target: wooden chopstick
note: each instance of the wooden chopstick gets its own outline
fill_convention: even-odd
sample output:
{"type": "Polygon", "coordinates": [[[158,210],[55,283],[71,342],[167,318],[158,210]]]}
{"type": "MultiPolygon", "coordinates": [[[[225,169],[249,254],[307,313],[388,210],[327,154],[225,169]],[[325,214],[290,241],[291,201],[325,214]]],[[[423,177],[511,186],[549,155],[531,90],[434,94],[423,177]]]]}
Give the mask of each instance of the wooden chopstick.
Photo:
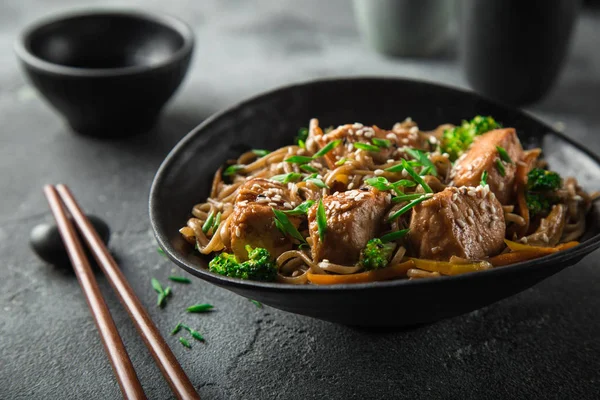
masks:
{"type": "Polygon", "coordinates": [[[123,395],[124,399],[146,399],[145,395],[109,310],[103,298],[92,270],[72,223],[68,218],[55,187],[48,185],[43,189],[55,219],[76,275],[84,294],[98,330],[103,344],[123,395]]]}
{"type": "Polygon", "coordinates": [[[76,224],[102,270],[132,319],[138,331],[174,393],[180,399],[200,399],[193,385],[152,321],[148,313],[144,308],[106,247],[76,201],[69,189],[64,185],[57,185],[56,188],[61,198],[76,224]]]}

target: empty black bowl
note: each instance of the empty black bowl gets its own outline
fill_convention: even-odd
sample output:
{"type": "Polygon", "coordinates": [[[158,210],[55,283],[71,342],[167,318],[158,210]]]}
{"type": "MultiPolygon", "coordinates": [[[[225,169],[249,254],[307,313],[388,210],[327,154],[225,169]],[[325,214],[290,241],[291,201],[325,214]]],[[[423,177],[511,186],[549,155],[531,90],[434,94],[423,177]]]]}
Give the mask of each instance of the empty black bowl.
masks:
{"type": "Polygon", "coordinates": [[[402,280],[338,286],[292,285],[246,281],[213,274],[206,269],[207,259],[199,256],[178,232],[190,216],[192,206],[208,197],[214,172],[227,160],[240,154],[244,148],[260,148],[273,149],[291,143],[299,127],[306,126],[310,118],[317,117],[323,127],[355,121],[388,127],[410,115],[424,129],[432,129],[440,124],[449,122],[457,124],[478,114],[493,116],[505,126],[515,127],[525,147],[541,146],[551,167],[566,176],[576,176],[585,189],[592,191],[600,188],[600,160],[584,148],[535,119],[519,111],[490,102],[472,93],[428,83],[398,79],[375,78],[371,79],[334,79],[286,87],[248,100],[210,118],[186,136],[169,154],[156,175],[150,194],[150,219],[158,242],[170,259],[188,272],[217,285],[283,310],[345,324],[368,326],[401,326],[428,322],[464,313],[484,306],[521,291],[573,264],[600,246],[600,214],[595,208],[588,218],[588,228],[581,244],[571,249],[535,260],[464,275],[410,281],[402,280]]]}
{"type": "Polygon", "coordinates": [[[114,136],[134,134],[147,131],[154,125],[161,109],[180,84],[188,68],[193,48],[193,33],[187,25],[172,17],[137,11],[88,11],[57,16],[36,23],[25,30],[16,42],[15,50],[30,81],[51,104],[64,116],[75,131],[94,136],[114,136]]]}

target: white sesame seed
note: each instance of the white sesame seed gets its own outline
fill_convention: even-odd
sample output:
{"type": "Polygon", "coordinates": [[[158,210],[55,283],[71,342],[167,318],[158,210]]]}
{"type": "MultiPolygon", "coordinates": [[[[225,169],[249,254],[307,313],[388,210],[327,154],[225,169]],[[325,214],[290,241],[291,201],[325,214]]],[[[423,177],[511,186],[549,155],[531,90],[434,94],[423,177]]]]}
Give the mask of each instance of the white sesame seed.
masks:
{"type": "Polygon", "coordinates": [[[578,195],[574,195],[576,196],[573,196],[573,200],[580,201],[584,200],[583,199],[582,196],[578,195]]]}
{"type": "Polygon", "coordinates": [[[393,163],[396,161],[393,159],[388,159],[387,161],[388,165],[389,163],[393,163]]]}
{"type": "Polygon", "coordinates": [[[472,225],[476,224],[475,223],[474,219],[470,216],[467,217],[467,222],[472,225]]]}
{"type": "Polygon", "coordinates": [[[409,142],[410,141],[406,138],[405,138],[400,141],[404,144],[408,144],[409,142]]]}
{"type": "Polygon", "coordinates": [[[271,201],[271,199],[270,198],[262,197],[264,198],[260,198],[255,201],[258,203],[267,203],[271,201]]]}
{"type": "Polygon", "coordinates": [[[404,121],[405,122],[412,122],[412,118],[410,117],[406,117],[404,121]]]}
{"type": "Polygon", "coordinates": [[[323,259],[322,262],[327,263],[329,263],[329,259],[323,259]]]}
{"type": "Polygon", "coordinates": [[[458,197],[458,192],[457,194],[456,192],[452,194],[452,200],[455,201],[456,201],[458,197]]]}
{"type": "Polygon", "coordinates": [[[348,190],[352,189],[354,186],[354,182],[350,182],[347,187],[348,190]]]}
{"type": "Polygon", "coordinates": [[[430,136],[429,139],[429,143],[434,144],[438,143],[437,142],[437,138],[433,136],[430,136]]]}
{"type": "Polygon", "coordinates": [[[528,243],[528,239],[527,237],[523,237],[522,239],[521,237],[521,242],[526,244],[528,243]]]}
{"type": "Polygon", "coordinates": [[[374,169],[374,174],[377,176],[384,174],[384,171],[381,169],[376,169],[375,171],[374,169]]]}
{"type": "Polygon", "coordinates": [[[277,205],[278,204],[274,202],[271,202],[267,204],[272,207],[276,207],[277,205]]]}
{"type": "Polygon", "coordinates": [[[456,222],[461,228],[465,228],[465,222],[463,220],[459,219],[457,219],[456,222]]]}
{"type": "Polygon", "coordinates": [[[491,214],[491,220],[494,221],[495,221],[499,219],[497,215],[493,214],[492,216],[491,214]]]}
{"type": "Polygon", "coordinates": [[[418,133],[419,131],[419,130],[418,126],[414,126],[410,128],[409,131],[411,134],[418,133]]]}
{"type": "Polygon", "coordinates": [[[455,203],[451,203],[451,207],[453,211],[457,212],[459,211],[458,207],[455,203]]]}
{"type": "Polygon", "coordinates": [[[351,126],[355,129],[359,129],[363,127],[363,124],[358,122],[356,122],[351,126]]]}
{"type": "Polygon", "coordinates": [[[546,233],[543,233],[541,236],[542,240],[546,243],[550,242],[549,241],[549,239],[546,233]]]}
{"type": "Polygon", "coordinates": [[[478,240],[479,242],[483,241],[483,238],[481,234],[478,235],[478,240]]]}
{"type": "Polygon", "coordinates": [[[408,177],[409,174],[408,173],[404,168],[401,173],[402,177],[408,177]]]}
{"type": "Polygon", "coordinates": [[[483,201],[479,203],[479,207],[482,211],[486,211],[486,205],[487,203],[483,201]]]}
{"type": "Polygon", "coordinates": [[[474,217],[474,214],[473,209],[469,208],[468,210],[468,214],[470,217],[474,217]]]}
{"type": "Polygon", "coordinates": [[[236,226],[235,231],[236,238],[237,236],[238,238],[241,237],[241,230],[239,226],[236,226]]]}
{"type": "Polygon", "coordinates": [[[476,195],[476,192],[474,190],[470,189],[467,191],[467,195],[473,197],[477,196],[476,195]]]}
{"type": "Polygon", "coordinates": [[[441,248],[440,246],[436,246],[431,249],[432,254],[435,254],[439,252],[440,250],[441,252],[441,248]]]}
{"type": "Polygon", "coordinates": [[[503,181],[500,181],[498,185],[498,190],[502,191],[503,190],[505,185],[503,181]]]}
{"type": "Polygon", "coordinates": [[[363,132],[364,133],[362,129],[361,130],[357,130],[356,132],[356,136],[363,136],[363,132]]]}
{"type": "Polygon", "coordinates": [[[386,136],[387,139],[392,140],[396,140],[397,138],[397,136],[393,133],[388,133],[386,136]]]}
{"type": "Polygon", "coordinates": [[[491,213],[494,214],[495,214],[496,210],[496,209],[491,203],[489,207],[491,213]]]}

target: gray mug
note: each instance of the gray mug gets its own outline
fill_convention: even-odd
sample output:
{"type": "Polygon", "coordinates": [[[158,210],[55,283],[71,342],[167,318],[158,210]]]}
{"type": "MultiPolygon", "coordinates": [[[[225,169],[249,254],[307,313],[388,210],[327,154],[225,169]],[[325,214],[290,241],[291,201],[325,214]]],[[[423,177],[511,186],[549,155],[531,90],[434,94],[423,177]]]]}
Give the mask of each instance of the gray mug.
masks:
{"type": "Polygon", "coordinates": [[[354,10],[359,29],[366,42],[379,52],[391,56],[428,56],[441,49],[448,39],[449,31],[454,19],[455,0],[354,0],[354,10]]]}

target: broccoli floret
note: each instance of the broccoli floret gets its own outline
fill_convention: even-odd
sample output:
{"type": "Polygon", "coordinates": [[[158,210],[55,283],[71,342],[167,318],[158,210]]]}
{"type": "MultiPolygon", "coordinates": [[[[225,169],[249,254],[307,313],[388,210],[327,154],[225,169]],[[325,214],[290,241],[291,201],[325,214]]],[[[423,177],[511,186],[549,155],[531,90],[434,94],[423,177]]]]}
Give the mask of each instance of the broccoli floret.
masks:
{"type": "Polygon", "coordinates": [[[383,243],[379,238],[375,238],[368,241],[361,253],[359,263],[367,270],[383,268],[388,265],[395,247],[394,243],[383,243]]]}
{"type": "Polygon", "coordinates": [[[481,116],[477,116],[470,121],[463,121],[461,125],[444,131],[440,146],[440,150],[449,154],[451,161],[455,161],[460,155],[470,147],[475,137],[494,129],[501,128],[501,124],[498,123],[490,116],[485,117],[481,116]]]}
{"type": "Polygon", "coordinates": [[[562,182],[561,178],[559,174],[555,172],[549,171],[539,168],[533,168],[528,174],[528,179],[527,184],[528,190],[535,191],[540,191],[555,190],[561,187],[562,182]]]}
{"type": "Polygon", "coordinates": [[[558,189],[562,186],[562,180],[559,174],[539,168],[533,168],[528,174],[526,198],[527,206],[532,216],[539,215],[545,215],[549,213],[553,205],[557,203],[558,199],[555,192],[558,189]]]}
{"type": "Polygon", "coordinates": [[[257,248],[253,249],[247,245],[246,247],[249,259],[241,263],[237,259],[234,255],[224,252],[221,253],[211,260],[209,264],[209,271],[223,275],[242,279],[262,281],[274,281],[277,275],[277,268],[274,262],[272,262],[270,253],[265,248],[257,248]]]}

